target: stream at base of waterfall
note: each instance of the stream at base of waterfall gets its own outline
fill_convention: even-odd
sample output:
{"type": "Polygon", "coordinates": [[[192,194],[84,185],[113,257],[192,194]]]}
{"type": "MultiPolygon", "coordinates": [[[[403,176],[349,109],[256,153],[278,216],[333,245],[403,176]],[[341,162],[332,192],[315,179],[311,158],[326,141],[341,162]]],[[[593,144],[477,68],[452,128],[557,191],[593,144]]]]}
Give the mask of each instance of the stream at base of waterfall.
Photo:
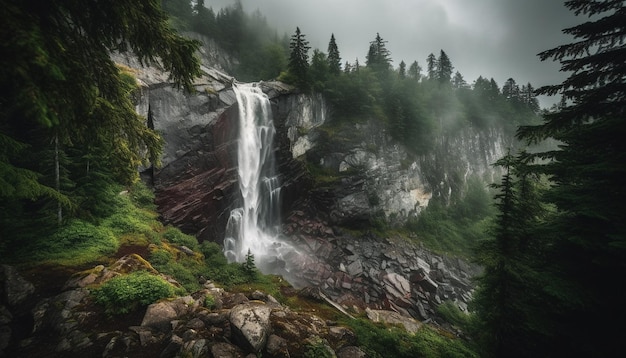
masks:
{"type": "Polygon", "coordinates": [[[227,225],[224,243],[224,252],[229,262],[245,262],[249,254],[253,255],[255,264],[263,273],[283,273],[289,269],[285,265],[285,256],[296,254],[295,249],[280,238],[280,181],[275,169],[275,160],[273,142],[275,131],[270,101],[260,88],[254,84],[232,84],[237,99],[239,114],[239,131],[237,151],[239,187],[241,195],[241,206],[231,211],[227,225]]]}

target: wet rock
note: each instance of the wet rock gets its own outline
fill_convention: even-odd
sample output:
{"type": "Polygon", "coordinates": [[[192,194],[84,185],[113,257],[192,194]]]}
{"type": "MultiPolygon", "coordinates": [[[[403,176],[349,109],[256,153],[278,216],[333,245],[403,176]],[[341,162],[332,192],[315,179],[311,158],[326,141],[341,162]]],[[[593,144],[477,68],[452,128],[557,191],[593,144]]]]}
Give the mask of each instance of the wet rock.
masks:
{"type": "Polygon", "coordinates": [[[207,339],[199,339],[197,340],[193,340],[186,342],[183,346],[181,350],[181,356],[184,356],[193,358],[197,358],[206,357],[208,354],[209,349],[207,339]]]}
{"type": "Polygon", "coordinates": [[[242,350],[236,346],[232,345],[233,344],[223,342],[219,342],[212,345],[210,351],[213,357],[228,358],[243,358],[244,354],[242,350]]]}
{"type": "Polygon", "coordinates": [[[194,301],[189,295],[185,297],[180,297],[172,301],[162,301],[149,305],[140,326],[154,328],[166,332],[172,330],[171,322],[188,313],[194,301]]]}
{"type": "Polygon", "coordinates": [[[233,338],[241,344],[248,347],[255,352],[260,352],[265,345],[270,329],[270,318],[271,308],[264,304],[250,303],[246,303],[235,306],[230,313],[230,320],[233,331],[233,338]]]}
{"type": "Polygon", "coordinates": [[[364,352],[359,348],[355,346],[347,346],[342,348],[337,351],[337,358],[364,358],[368,355],[364,352]]]}
{"type": "Polygon", "coordinates": [[[375,310],[367,308],[366,311],[367,317],[371,320],[375,322],[382,322],[390,324],[399,324],[403,326],[408,332],[413,333],[417,332],[422,326],[422,324],[416,320],[396,312],[383,310],[375,310]]]}
{"type": "Polygon", "coordinates": [[[159,358],[172,358],[177,356],[184,344],[184,342],[182,338],[176,335],[172,335],[167,345],[164,350],[163,350],[159,356],[159,358]]]}
{"type": "Polygon", "coordinates": [[[271,358],[289,358],[290,356],[287,344],[287,340],[283,338],[273,334],[268,337],[266,348],[267,355],[271,358]]]}
{"type": "Polygon", "coordinates": [[[0,302],[5,302],[12,306],[17,306],[30,296],[35,290],[34,285],[23,278],[14,266],[4,265],[0,265],[0,283],[1,291],[0,302]]]}

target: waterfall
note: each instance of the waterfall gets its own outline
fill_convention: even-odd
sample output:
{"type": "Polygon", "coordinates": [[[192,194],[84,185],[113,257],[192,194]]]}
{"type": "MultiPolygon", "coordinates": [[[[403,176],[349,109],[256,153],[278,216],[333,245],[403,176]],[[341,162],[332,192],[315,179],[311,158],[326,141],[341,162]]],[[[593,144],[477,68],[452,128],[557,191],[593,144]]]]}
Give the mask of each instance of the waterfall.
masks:
{"type": "Polygon", "coordinates": [[[239,112],[239,134],[237,151],[239,186],[243,206],[232,210],[227,224],[224,242],[224,252],[229,262],[244,262],[249,251],[254,255],[257,266],[263,271],[265,267],[280,260],[285,251],[292,249],[279,239],[280,227],[280,182],[275,170],[275,162],[273,146],[273,139],[276,131],[273,124],[271,106],[268,98],[255,84],[234,84],[233,87],[237,100],[239,112]]]}

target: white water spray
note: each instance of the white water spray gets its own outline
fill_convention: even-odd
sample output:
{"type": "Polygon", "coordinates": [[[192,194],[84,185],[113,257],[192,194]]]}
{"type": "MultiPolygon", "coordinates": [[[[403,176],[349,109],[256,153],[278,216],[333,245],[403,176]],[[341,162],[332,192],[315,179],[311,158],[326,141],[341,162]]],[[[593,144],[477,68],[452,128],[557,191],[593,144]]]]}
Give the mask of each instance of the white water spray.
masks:
{"type": "Polygon", "coordinates": [[[232,210],[227,224],[224,242],[224,252],[229,262],[244,262],[249,251],[253,254],[257,265],[262,271],[264,264],[276,262],[286,250],[292,249],[278,240],[280,225],[280,183],[275,171],[273,144],[275,129],[273,124],[271,106],[268,98],[256,85],[244,84],[234,84],[233,89],[236,95],[239,111],[239,134],[237,151],[239,184],[243,207],[232,210]]]}

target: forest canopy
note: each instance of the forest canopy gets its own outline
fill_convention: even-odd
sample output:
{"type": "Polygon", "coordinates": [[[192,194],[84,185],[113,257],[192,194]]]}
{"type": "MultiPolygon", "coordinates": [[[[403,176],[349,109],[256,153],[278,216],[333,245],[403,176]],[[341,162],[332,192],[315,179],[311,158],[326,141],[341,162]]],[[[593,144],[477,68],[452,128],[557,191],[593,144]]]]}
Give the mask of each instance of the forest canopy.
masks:
{"type": "Polygon", "coordinates": [[[0,196],[0,222],[3,237],[14,239],[18,232],[23,235],[37,228],[44,229],[55,223],[60,224],[70,217],[91,216],[103,207],[100,199],[107,198],[109,185],[114,183],[129,184],[138,180],[138,166],[158,163],[162,145],[161,137],[146,125],[146,120],[136,113],[132,96],[137,87],[136,81],[128,69],[116,65],[109,56],[113,52],[131,52],[145,65],[159,64],[169,73],[173,83],[181,89],[192,90],[192,81],[199,73],[199,61],[194,54],[200,44],[180,36],[168,23],[168,15],[162,11],[159,0],[125,1],[121,4],[91,0],[78,2],[56,1],[22,1],[2,0],[0,74],[0,196]],[[25,217],[39,225],[17,220],[25,217]]]}

